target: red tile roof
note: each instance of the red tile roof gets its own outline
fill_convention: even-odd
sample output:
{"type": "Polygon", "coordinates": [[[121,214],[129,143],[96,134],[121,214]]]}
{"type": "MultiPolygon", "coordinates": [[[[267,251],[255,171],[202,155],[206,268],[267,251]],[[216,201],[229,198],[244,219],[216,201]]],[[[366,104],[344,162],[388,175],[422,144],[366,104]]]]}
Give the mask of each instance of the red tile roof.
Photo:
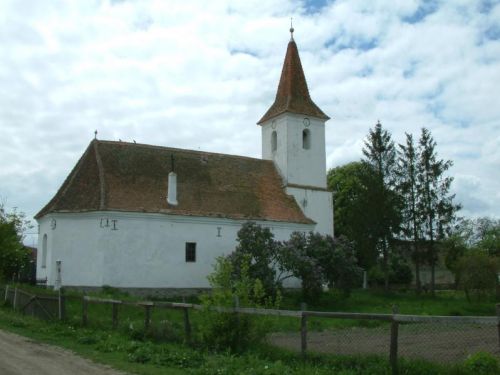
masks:
{"type": "Polygon", "coordinates": [[[268,220],[309,224],[314,222],[305,216],[292,196],[287,195],[284,191],[281,179],[272,161],[236,156],[131,143],[93,140],[52,200],[36,215],[36,219],[53,212],[118,211],[145,212],[252,220],[268,220]],[[168,205],[166,198],[172,154],[175,160],[175,171],[177,175],[177,206],[168,205]]]}
{"type": "Polygon", "coordinates": [[[311,99],[295,41],[291,40],[288,45],[280,80],[275,100],[273,104],[259,121],[258,124],[262,124],[264,122],[285,112],[288,112],[305,115],[327,120],[329,118],[311,99]]]}

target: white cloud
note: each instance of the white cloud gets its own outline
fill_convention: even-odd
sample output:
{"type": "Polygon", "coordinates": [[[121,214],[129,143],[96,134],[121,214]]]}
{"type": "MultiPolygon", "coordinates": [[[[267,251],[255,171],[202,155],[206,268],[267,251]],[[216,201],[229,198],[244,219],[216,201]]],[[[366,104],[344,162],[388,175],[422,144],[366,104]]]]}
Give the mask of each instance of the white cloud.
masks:
{"type": "Polygon", "coordinates": [[[455,160],[451,173],[456,175],[455,190],[467,214],[499,216],[500,124],[500,103],[495,84],[500,81],[500,42],[499,38],[500,4],[481,6],[471,1],[430,3],[415,0],[398,2],[337,0],[317,9],[302,1],[200,2],[128,1],[38,2],[13,0],[0,2],[0,136],[4,141],[0,151],[0,196],[8,199],[8,203],[33,215],[51,198],[92,138],[94,129],[99,129],[99,138],[130,140],[146,143],[255,156],[260,156],[260,130],[255,124],[273,101],[288,39],[289,17],[294,16],[295,35],[313,99],[332,119],[327,125],[327,163],[332,167],[360,158],[363,138],[378,119],[391,131],[397,142],[403,142],[405,132],[413,132],[417,139],[421,126],[429,127],[437,141],[440,157],[455,160]]]}

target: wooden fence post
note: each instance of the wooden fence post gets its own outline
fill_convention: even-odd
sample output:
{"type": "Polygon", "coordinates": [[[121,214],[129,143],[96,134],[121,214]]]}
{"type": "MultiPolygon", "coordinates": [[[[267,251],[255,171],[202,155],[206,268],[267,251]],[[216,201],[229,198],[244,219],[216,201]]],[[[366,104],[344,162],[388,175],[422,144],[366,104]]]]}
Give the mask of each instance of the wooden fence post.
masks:
{"type": "Polygon", "coordinates": [[[145,315],[144,326],[146,331],[149,329],[151,320],[151,311],[152,305],[150,304],[146,304],[145,306],[144,304],[145,311],[145,315]]]}
{"type": "Polygon", "coordinates": [[[112,303],[112,328],[115,329],[118,327],[118,303],[112,303]]]}
{"type": "Polygon", "coordinates": [[[496,313],[498,320],[497,327],[499,343],[499,348],[500,346],[500,304],[496,304],[496,313]]]}
{"type": "Polygon", "coordinates": [[[18,290],[17,285],[14,290],[14,291],[13,308],[15,312],[17,307],[18,294],[18,290]]]}
{"type": "Polygon", "coordinates": [[[238,326],[239,324],[239,314],[238,309],[240,308],[239,297],[235,295],[234,297],[233,295],[233,306],[237,322],[238,326]]]}
{"type": "Polygon", "coordinates": [[[391,329],[390,352],[390,362],[392,370],[392,374],[394,375],[398,374],[398,333],[399,323],[394,316],[399,313],[399,309],[397,305],[393,305],[392,311],[393,315],[391,325],[391,329]]]}
{"type": "Polygon", "coordinates": [[[66,313],[65,304],[66,299],[65,295],[64,288],[61,287],[58,292],[58,316],[59,320],[64,320],[65,318],[66,313]]]}
{"type": "Polygon", "coordinates": [[[307,306],[305,303],[301,303],[301,308],[302,312],[301,319],[301,353],[303,358],[305,358],[307,349],[307,316],[305,312],[306,308],[307,310],[307,306]]]}
{"type": "MultiPolygon", "coordinates": [[[[189,343],[191,340],[191,327],[189,317],[189,311],[187,307],[184,307],[183,311],[184,315],[184,320],[185,336],[185,340],[189,343]]],[[[186,303],[186,300],[184,296],[182,299],[183,303],[186,303]]]]}
{"type": "Polygon", "coordinates": [[[86,297],[87,296],[83,296],[82,303],[82,324],[83,326],[87,326],[88,322],[88,301],[86,297]]]}

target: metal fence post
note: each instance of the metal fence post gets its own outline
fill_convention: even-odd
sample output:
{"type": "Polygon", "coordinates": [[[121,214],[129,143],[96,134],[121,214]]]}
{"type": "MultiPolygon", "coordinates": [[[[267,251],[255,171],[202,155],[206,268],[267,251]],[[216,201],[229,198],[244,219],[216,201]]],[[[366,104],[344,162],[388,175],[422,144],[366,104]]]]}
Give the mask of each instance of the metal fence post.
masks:
{"type": "Polygon", "coordinates": [[[391,330],[390,353],[390,362],[392,370],[392,374],[394,375],[398,374],[398,332],[399,324],[396,319],[395,315],[399,313],[399,309],[397,305],[393,305],[392,311],[393,315],[391,325],[391,330]]]}
{"type": "Polygon", "coordinates": [[[301,303],[301,308],[302,312],[301,317],[301,353],[303,358],[305,358],[307,349],[307,316],[305,312],[307,308],[307,306],[305,303],[301,303]]]}

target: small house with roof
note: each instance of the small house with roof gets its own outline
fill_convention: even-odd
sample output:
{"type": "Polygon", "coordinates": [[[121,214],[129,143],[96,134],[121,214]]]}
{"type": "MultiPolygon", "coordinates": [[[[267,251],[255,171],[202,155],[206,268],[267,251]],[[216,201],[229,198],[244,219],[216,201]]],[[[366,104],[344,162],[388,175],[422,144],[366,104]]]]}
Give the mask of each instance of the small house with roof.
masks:
{"type": "Polygon", "coordinates": [[[208,287],[207,275],[212,272],[216,257],[234,251],[238,231],[244,222],[251,220],[271,229],[276,239],[285,241],[293,231],[313,231],[333,235],[332,196],[326,186],[325,122],[329,119],[311,99],[293,34],[287,49],[275,101],[259,121],[262,137],[262,159],[124,142],[93,140],[53,198],[35,217],[39,224],[39,254],[37,262],[37,279],[47,278],[49,286],[56,284],[56,261],[61,261],[62,285],[77,287],[99,287],[103,285],[138,291],[196,289],[208,287]]]}

